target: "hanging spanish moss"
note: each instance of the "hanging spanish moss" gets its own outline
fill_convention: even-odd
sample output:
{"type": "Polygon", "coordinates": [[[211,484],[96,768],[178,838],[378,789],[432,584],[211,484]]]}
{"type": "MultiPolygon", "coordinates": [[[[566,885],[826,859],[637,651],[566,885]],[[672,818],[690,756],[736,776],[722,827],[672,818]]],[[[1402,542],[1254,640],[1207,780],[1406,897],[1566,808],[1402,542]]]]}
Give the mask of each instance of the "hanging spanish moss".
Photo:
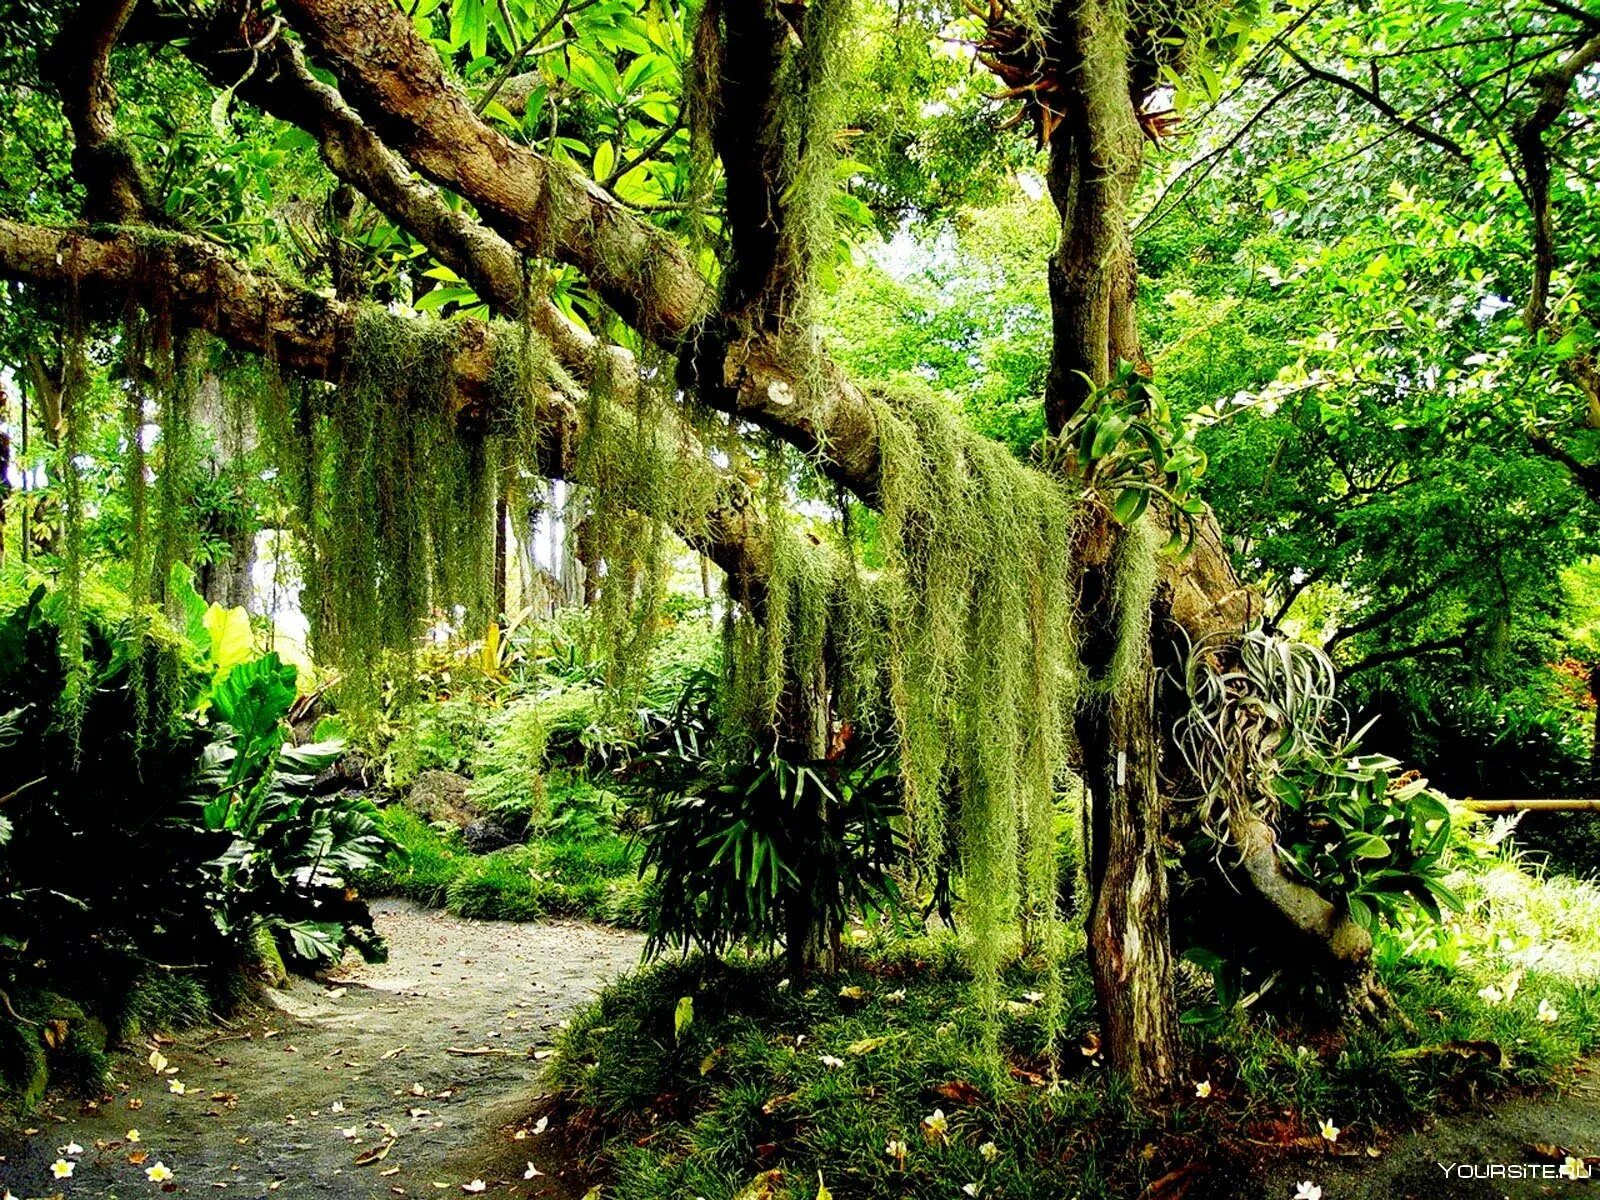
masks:
{"type": "Polygon", "coordinates": [[[1059,946],[1055,868],[1055,798],[1068,750],[1068,728],[1078,672],[1078,636],[1072,592],[1076,506],[1059,481],[1017,461],[1002,445],[973,434],[941,399],[914,383],[879,404],[883,446],[882,526],[889,563],[901,589],[891,632],[892,675],[907,799],[920,852],[930,861],[955,849],[964,883],[969,952],[984,1007],[996,1007],[998,970],[1025,914],[1034,946],[1052,953],[1059,946]]]}
{"type": "Polygon", "coordinates": [[[673,413],[672,377],[667,362],[641,351],[636,372],[623,371],[617,358],[603,344],[596,351],[573,476],[580,516],[575,530],[594,578],[595,650],[604,667],[610,707],[615,715],[631,711],[645,681],[652,650],[660,632],[660,606],[679,545],[673,535],[694,536],[715,498],[707,488],[707,473],[686,469],[697,458],[690,432],[673,413]]]}
{"type": "Polygon", "coordinates": [[[845,639],[840,636],[848,611],[840,587],[844,577],[838,551],[800,528],[789,510],[789,455],[775,440],[766,447],[762,502],[768,539],[768,568],[758,607],[729,602],[724,627],[725,712],[735,733],[759,742],[777,738],[795,758],[816,759],[825,755],[835,697],[830,695],[829,655],[845,639]]]}
{"type": "MultiPolygon", "coordinates": [[[[125,380],[122,401],[123,437],[125,444],[125,499],[129,514],[128,544],[126,554],[129,570],[128,591],[132,637],[142,651],[148,637],[152,565],[149,523],[148,463],[145,445],[146,391],[148,385],[149,323],[135,312],[124,324],[122,343],[125,380]]],[[[149,737],[151,711],[147,672],[137,668],[129,672],[129,683],[135,718],[136,751],[141,751],[149,737]]]]}
{"type": "Polygon", "coordinates": [[[852,72],[851,33],[853,9],[852,0],[815,0],[804,6],[804,21],[798,44],[792,46],[773,84],[780,99],[773,136],[781,150],[780,189],[787,203],[780,254],[787,258],[796,300],[787,315],[796,328],[808,328],[811,320],[810,303],[838,250],[838,229],[833,205],[838,157],[834,141],[843,123],[843,109],[852,72]]]}
{"type": "Polygon", "coordinates": [[[61,646],[65,674],[60,708],[75,742],[88,700],[89,681],[84,655],[85,622],[83,603],[85,572],[85,501],[82,474],[83,434],[87,419],[87,401],[90,382],[81,309],[76,293],[69,295],[62,344],[62,381],[60,397],[61,434],[58,449],[58,466],[62,482],[62,567],[59,591],[62,597],[61,646]]]}

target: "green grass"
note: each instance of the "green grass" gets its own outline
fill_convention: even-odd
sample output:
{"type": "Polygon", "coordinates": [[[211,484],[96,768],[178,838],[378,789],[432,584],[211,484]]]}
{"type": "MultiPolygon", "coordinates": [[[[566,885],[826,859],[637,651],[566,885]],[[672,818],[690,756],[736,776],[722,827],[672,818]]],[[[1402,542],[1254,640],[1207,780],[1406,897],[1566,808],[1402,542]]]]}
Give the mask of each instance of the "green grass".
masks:
{"type": "Polygon", "coordinates": [[[648,884],[637,877],[638,852],[628,841],[613,834],[579,840],[537,842],[480,855],[467,851],[456,833],[445,833],[397,804],[381,810],[384,828],[402,847],[382,868],[367,874],[362,882],[369,893],[399,895],[426,905],[445,908],[461,916],[483,919],[530,920],[548,916],[581,916],[634,927],[643,924],[649,903],[648,884]]]}
{"type": "MultiPolygon", "coordinates": [[[[1238,1013],[1219,1031],[1185,1030],[1183,1083],[1165,1103],[1143,1113],[1133,1108],[1098,1056],[1082,1053],[1095,1024],[1093,992],[1080,954],[1064,967],[1066,1003],[1059,1036],[1060,1082],[1049,1088],[1043,1015],[1027,997],[1041,990],[1038,974],[1014,965],[1005,976],[1001,1071],[984,1051],[987,1023],[976,1009],[961,953],[952,938],[884,940],[870,950],[855,950],[842,976],[803,990],[786,985],[781,963],[766,959],[672,962],[652,966],[614,985],[567,1031],[556,1064],[565,1125],[612,1194],[643,1200],[683,1197],[815,1200],[819,1171],[831,1194],[854,1199],[960,1197],[969,1182],[979,1195],[1035,1200],[1075,1195],[1135,1195],[1164,1174],[1200,1157],[1242,1168],[1275,1145],[1315,1144],[1322,1117],[1340,1125],[1342,1146],[1369,1146],[1428,1115],[1516,1086],[1549,1085],[1600,1044],[1600,888],[1564,878],[1542,879],[1505,859],[1474,865],[1453,881],[1468,909],[1450,924],[1402,930],[1379,939],[1383,979],[1416,1031],[1362,1027],[1343,1037],[1305,1030],[1257,1009],[1238,1013]],[[682,996],[693,1000],[693,1021],[679,1034],[674,1021],[682,996]],[[932,1137],[923,1122],[938,1109],[946,1115],[945,1137],[932,1137]],[[1479,995],[1491,982],[1503,990],[1499,999],[1479,995]],[[904,1141],[903,1164],[886,1149],[904,1141]],[[1540,1020],[1541,1000],[1558,1018],[1540,1020]]],[[[1203,978],[1186,970],[1183,991],[1198,994],[1203,978]]]]}

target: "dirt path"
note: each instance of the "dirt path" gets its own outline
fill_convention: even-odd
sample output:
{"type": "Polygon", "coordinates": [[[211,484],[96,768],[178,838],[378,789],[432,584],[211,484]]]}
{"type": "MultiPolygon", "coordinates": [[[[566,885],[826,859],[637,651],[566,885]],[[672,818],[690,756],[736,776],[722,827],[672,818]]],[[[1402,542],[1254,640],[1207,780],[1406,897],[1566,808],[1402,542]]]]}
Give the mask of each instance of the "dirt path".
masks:
{"type": "Polygon", "coordinates": [[[158,1077],[144,1058],[150,1047],[118,1057],[110,1100],[90,1107],[58,1099],[35,1120],[38,1132],[0,1134],[0,1184],[19,1197],[138,1197],[163,1192],[145,1173],[159,1161],[175,1172],[169,1186],[178,1194],[282,1200],[470,1195],[462,1186],[481,1178],[486,1196],[549,1195],[550,1178],[524,1183],[525,1158],[539,1159],[539,1136],[517,1127],[538,1091],[537,1080],[560,1022],[610,979],[638,964],[642,940],[635,934],[577,922],[521,924],[464,920],[397,901],[379,901],[373,913],[392,950],[388,964],[344,968],[328,985],[300,980],[274,998],[279,1007],[247,1016],[234,1031],[196,1030],[159,1049],[177,1073],[158,1077]],[[51,1165],[71,1141],[83,1147],[70,1178],[53,1180],[51,1165]],[[451,1054],[482,1047],[507,1053],[451,1054]]]}
{"type": "MultiPolygon", "coordinates": [[[[176,1072],[157,1075],[145,1058],[149,1045],[118,1057],[110,1098],[94,1106],[55,1098],[36,1119],[34,1132],[0,1131],[0,1196],[121,1198],[221,1194],[252,1200],[390,1200],[394,1197],[465,1197],[476,1180],[486,1196],[576,1200],[576,1191],[563,1187],[555,1131],[536,1133],[528,1123],[548,1049],[562,1020],[612,978],[638,964],[640,936],[577,922],[520,924],[464,920],[397,901],[380,901],[373,912],[392,949],[388,964],[346,967],[327,985],[300,980],[230,1031],[196,1030],[158,1048],[176,1072]],[[51,1164],[75,1141],[72,1177],[52,1179],[51,1164]],[[175,1173],[165,1185],[145,1176],[158,1161],[175,1173]],[[547,1173],[524,1180],[529,1159],[547,1173]],[[486,1054],[451,1054],[451,1049],[505,1051],[486,1054]]],[[[1600,1154],[1600,1085],[1592,1074],[1567,1093],[1513,1099],[1489,1113],[1456,1115],[1388,1144],[1378,1160],[1359,1154],[1260,1163],[1240,1177],[1199,1180],[1192,1195],[1237,1200],[1289,1200],[1301,1179],[1321,1186],[1323,1200],[1466,1200],[1600,1194],[1600,1168],[1592,1181],[1446,1177],[1439,1164],[1546,1163],[1533,1148],[1540,1143],[1587,1155],[1600,1154]]]]}
{"type": "MultiPolygon", "coordinates": [[[[1398,1138],[1375,1160],[1359,1155],[1329,1157],[1300,1164],[1296,1180],[1310,1180],[1321,1186],[1324,1200],[1524,1200],[1547,1197],[1600,1195],[1600,1106],[1600,1087],[1590,1074],[1568,1090],[1511,1099],[1486,1112],[1453,1114],[1422,1130],[1398,1138]],[[1592,1176],[1575,1181],[1559,1174],[1563,1162],[1552,1154],[1554,1150],[1590,1160],[1592,1176]],[[1493,1178],[1488,1173],[1494,1164],[1522,1168],[1517,1178],[1507,1171],[1493,1178]]],[[[1293,1170],[1274,1173],[1281,1182],[1293,1170]]],[[[1293,1182],[1281,1195],[1291,1196],[1295,1186],[1293,1182]]]]}

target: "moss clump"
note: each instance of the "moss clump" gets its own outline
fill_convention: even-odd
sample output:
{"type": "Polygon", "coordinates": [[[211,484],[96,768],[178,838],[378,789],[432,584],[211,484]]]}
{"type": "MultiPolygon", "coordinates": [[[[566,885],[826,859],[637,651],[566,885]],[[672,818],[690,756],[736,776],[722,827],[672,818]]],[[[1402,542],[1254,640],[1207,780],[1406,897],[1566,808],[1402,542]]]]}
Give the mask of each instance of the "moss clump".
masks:
{"type": "Polygon", "coordinates": [[[1152,607],[1159,579],[1158,558],[1164,539],[1152,518],[1147,515],[1120,535],[1112,563],[1112,598],[1117,630],[1116,644],[1109,665],[1098,683],[1105,692],[1120,696],[1140,682],[1149,665],[1152,607]]]}

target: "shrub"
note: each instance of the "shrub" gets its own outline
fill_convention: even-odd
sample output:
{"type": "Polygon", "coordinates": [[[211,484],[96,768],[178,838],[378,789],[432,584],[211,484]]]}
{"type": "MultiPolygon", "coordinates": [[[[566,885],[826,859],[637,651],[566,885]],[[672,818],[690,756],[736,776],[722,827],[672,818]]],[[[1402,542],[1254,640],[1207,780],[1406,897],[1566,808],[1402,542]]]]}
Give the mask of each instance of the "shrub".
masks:
{"type": "Polygon", "coordinates": [[[648,953],[695,945],[715,955],[739,942],[764,949],[784,944],[795,973],[836,962],[839,937],[849,913],[856,908],[899,908],[899,895],[892,872],[903,847],[896,821],[901,811],[901,785],[891,753],[864,740],[854,742],[834,760],[790,763],[767,745],[751,746],[746,739],[724,752],[717,744],[711,679],[704,676],[685,691],[672,717],[653,716],[641,753],[620,776],[653,804],[652,821],[640,832],[645,849],[642,868],[656,870],[660,906],[651,918],[648,953]]]}

